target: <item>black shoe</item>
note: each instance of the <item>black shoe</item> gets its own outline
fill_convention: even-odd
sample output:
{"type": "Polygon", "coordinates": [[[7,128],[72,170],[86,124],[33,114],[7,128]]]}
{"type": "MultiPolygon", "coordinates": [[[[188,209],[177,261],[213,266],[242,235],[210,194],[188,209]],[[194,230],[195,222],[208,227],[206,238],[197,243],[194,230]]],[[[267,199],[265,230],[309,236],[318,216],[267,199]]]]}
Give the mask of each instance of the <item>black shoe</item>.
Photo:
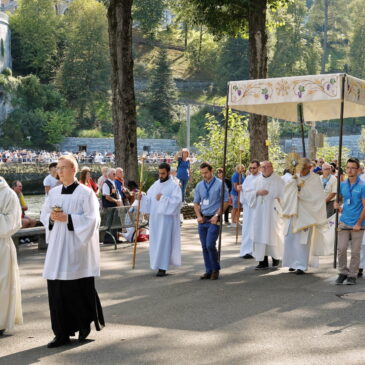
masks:
{"type": "Polygon", "coordinates": [[[358,278],[363,277],[363,269],[361,268],[360,267],[357,275],[358,278]]]}
{"type": "Polygon", "coordinates": [[[207,280],[211,279],[211,273],[204,273],[200,278],[200,280],[207,280]]]}
{"type": "Polygon", "coordinates": [[[166,270],[159,269],[156,275],[158,277],[162,277],[167,275],[166,272],[166,270]]]}
{"type": "Polygon", "coordinates": [[[244,259],[253,259],[254,258],[251,254],[247,254],[242,257],[244,259]]]}
{"type": "Polygon", "coordinates": [[[289,268],[288,272],[289,271],[290,272],[294,272],[296,270],[293,268],[289,268]]]}
{"type": "Polygon", "coordinates": [[[280,262],[280,260],[278,259],[276,259],[272,257],[272,267],[277,268],[279,266],[280,262]]]}
{"type": "Polygon", "coordinates": [[[219,270],[217,271],[213,271],[210,278],[212,280],[218,280],[219,276],[219,270]]]}
{"type": "Polygon", "coordinates": [[[258,265],[255,268],[255,270],[264,270],[269,268],[269,267],[268,263],[264,261],[260,261],[258,265]]]}
{"type": "Polygon", "coordinates": [[[344,283],[344,282],[347,278],[347,275],[343,274],[339,274],[339,275],[335,282],[336,285],[340,285],[344,283]]]}
{"type": "Polygon", "coordinates": [[[304,275],[305,273],[303,270],[299,269],[296,270],[296,275],[304,275]]]}
{"type": "Polygon", "coordinates": [[[6,329],[2,329],[1,331],[0,329],[0,336],[4,334],[5,330],[6,329]]]}
{"type": "Polygon", "coordinates": [[[56,336],[52,341],[47,344],[47,348],[54,348],[62,346],[69,343],[70,341],[69,337],[58,337],[56,336]]]}
{"type": "Polygon", "coordinates": [[[348,277],[345,283],[347,285],[356,285],[356,278],[354,277],[348,277]]]}
{"type": "Polygon", "coordinates": [[[90,326],[86,327],[88,328],[81,329],[79,332],[79,336],[78,339],[80,342],[85,340],[88,336],[89,335],[91,330],[90,326]]]}

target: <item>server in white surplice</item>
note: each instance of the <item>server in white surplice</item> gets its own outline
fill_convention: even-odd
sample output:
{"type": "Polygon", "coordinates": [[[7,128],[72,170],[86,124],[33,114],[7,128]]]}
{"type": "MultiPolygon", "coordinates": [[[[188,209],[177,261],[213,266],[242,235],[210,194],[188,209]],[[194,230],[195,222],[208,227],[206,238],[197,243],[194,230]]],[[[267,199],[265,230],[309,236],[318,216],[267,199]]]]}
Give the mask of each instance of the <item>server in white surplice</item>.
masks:
{"type": "Polygon", "coordinates": [[[61,156],[58,162],[57,169],[62,185],[51,190],[42,210],[41,219],[46,228],[48,246],[43,275],[47,281],[52,329],[56,337],[49,343],[47,347],[56,347],[64,345],[70,341],[69,337],[79,332],[79,341],[85,340],[90,332],[90,325],[93,321],[98,331],[104,324],[103,314],[98,295],[95,288],[94,277],[100,275],[99,260],[100,256],[98,227],[100,223],[99,206],[95,193],[89,188],[78,183],[75,177],[77,170],[77,161],[71,156],[61,156]]]}

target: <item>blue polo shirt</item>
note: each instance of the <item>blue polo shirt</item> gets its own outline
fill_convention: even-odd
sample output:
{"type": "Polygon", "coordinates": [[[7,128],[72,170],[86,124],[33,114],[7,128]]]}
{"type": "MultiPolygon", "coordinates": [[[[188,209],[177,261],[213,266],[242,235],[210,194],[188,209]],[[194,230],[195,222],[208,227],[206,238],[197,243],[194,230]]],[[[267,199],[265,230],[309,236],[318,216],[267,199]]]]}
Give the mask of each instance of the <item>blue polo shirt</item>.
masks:
{"type": "MultiPolygon", "coordinates": [[[[355,184],[350,185],[348,179],[341,183],[340,188],[340,193],[343,198],[343,211],[341,216],[340,221],[349,226],[354,226],[358,220],[360,216],[363,209],[362,199],[365,199],[365,183],[358,177],[355,184]]],[[[365,226],[365,221],[363,221],[361,226],[365,226]]]]}
{"type": "MultiPolygon", "coordinates": [[[[239,178],[239,174],[240,173],[236,172],[232,175],[231,180],[232,184],[231,195],[235,195],[238,196],[238,192],[235,190],[234,189],[234,183],[240,184],[239,178]]],[[[241,174],[241,183],[242,185],[245,179],[245,175],[241,174]]]]}
{"type": "MultiPolygon", "coordinates": [[[[212,177],[214,178],[208,183],[203,180],[197,184],[195,188],[194,203],[200,204],[201,208],[201,214],[204,216],[213,216],[221,206],[221,197],[222,181],[216,177],[212,177]],[[204,204],[204,200],[207,204],[204,204]]],[[[229,201],[229,194],[225,185],[224,196],[224,201],[227,202],[229,201]]]]}

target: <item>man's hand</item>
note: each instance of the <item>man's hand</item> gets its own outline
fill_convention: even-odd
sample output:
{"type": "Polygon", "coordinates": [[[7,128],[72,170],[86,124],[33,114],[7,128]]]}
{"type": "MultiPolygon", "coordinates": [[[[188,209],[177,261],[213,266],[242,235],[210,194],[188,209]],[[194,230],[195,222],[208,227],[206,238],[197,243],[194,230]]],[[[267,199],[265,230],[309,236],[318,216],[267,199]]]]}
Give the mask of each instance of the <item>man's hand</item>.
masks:
{"type": "Polygon", "coordinates": [[[264,196],[269,194],[269,191],[265,190],[258,190],[256,193],[257,196],[264,196]]]}
{"type": "Polygon", "coordinates": [[[118,207],[121,206],[122,206],[122,201],[121,200],[117,200],[116,203],[118,207]]]}
{"type": "Polygon", "coordinates": [[[243,185],[241,184],[242,185],[237,185],[236,187],[237,191],[242,191],[243,189],[242,190],[243,185]]]}
{"type": "Polygon", "coordinates": [[[217,216],[213,216],[210,220],[211,225],[212,224],[215,224],[215,226],[218,222],[218,217],[217,216]]]}
{"type": "Polygon", "coordinates": [[[68,220],[68,215],[63,212],[52,212],[51,215],[51,220],[54,221],[67,222],[68,220]]]}
{"type": "Polygon", "coordinates": [[[339,210],[339,212],[342,212],[342,208],[340,203],[336,202],[334,202],[334,209],[339,210]]]}
{"type": "Polygon", "coordinates": [[[358,232],[361,230],[361,225],[357,223],[357,225],[356,223],[353,227],[353,231],[358,232]]]}
{"type": "Polygon", "coordinates": [[[200,217],[197,217],[197,222],[200,224],[204,223],[204,218],[202,216],[198,216],[200,217]]]}
{"type": "Polygon", "coordinates": [[[162,194],[160,193],[156,195],[156,200],[159,201],[160,201],[160,200],[162,196],[162,194]]]}

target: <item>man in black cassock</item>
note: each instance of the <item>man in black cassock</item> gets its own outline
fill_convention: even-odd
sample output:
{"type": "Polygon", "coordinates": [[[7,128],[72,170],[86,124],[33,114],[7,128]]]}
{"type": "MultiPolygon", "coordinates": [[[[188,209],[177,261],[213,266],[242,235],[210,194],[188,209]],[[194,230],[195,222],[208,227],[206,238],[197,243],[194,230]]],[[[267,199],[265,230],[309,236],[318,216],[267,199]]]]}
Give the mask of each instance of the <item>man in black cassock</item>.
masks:
{"type": "Polygon", "coordinates": [[[52,348],[61,346],[70,342],[70,337],[79,332],[79,341],[85,340],[91,331],[90,324],[94,322],[96,330],[100,330],[105,324],[99,298],[95,288],[94,277],[100,275],[99,259],[100,261],[99,232],[100,218],[98,202],[94,192],[84,185],[78,183],[75,177],[78,169],[76,160],[71,156],[60,156],[57,166],[57,170],[62,184],[50,191],[42,210],[41,219],[46,228],[48,246],[43,275],[47,281],[50,311],[52,327],[55,337],[46,347],[52,348]]]}

